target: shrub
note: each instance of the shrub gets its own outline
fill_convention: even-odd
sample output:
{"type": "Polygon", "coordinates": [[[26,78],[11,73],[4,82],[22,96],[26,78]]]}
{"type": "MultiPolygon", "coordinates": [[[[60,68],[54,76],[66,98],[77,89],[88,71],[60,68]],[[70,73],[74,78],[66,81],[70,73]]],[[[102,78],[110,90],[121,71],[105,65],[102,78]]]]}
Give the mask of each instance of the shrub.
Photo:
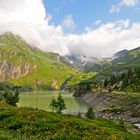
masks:
{"type": "Polygon", "coordinates": [[[16,106],[16,104],[19,100],[19,96],[18,87],[13,85],[5,84],[0,84],[0,101],[2,101],[14,106],[16,106]]]}
{"type": "Polygon", "coordinates": [[[23,124],[23,121],[19,120],[21,119],[13,116],[11,118],[10,116],[8,120],[7,121],[8,125],[6,126],[10,129],[11,129],[15,130],[21,128],[23,124]]]}
{"type": "Polygon", "coordinates": [[[5,111],[0,111],[0,120],[4,119],[12,115],[13,114],[5,111]]]}
{"type": "Polygon", "coordinates": [[[16,104],[19,100],[19,93],[17,92],[15,92],[11,90],[8,89],[6,90],[5,91],[4,97],[6,102],[7,103],[11,105],[16,106],[16,104]]]}

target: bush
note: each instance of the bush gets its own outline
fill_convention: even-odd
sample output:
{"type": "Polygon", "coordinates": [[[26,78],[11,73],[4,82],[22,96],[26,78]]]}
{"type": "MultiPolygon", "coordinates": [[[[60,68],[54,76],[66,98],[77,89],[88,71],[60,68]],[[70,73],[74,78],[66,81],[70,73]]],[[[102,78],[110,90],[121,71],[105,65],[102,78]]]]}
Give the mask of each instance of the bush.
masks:
{"type": "Polygon", "coordinates": [[[16,104],[19,100],[19,93],[17,92],[15,92],[9,89],[4,89],[6,90],[0,91],[0,101],[2,101],[14,106],[16,106],[16,104]]]}
{"type": "Polygon", "coordinates": [[[1,111],[0,112],[0,120],[4,119],[12,115],[13,114],[5,111],[3,111],[5,112],[1,111]]]}
{"type": "Polygon", "coordinates": [[[9,118],[7,121],[8,124],[7,125],[8,128],[14,130],[21,128],[23,124],[23,121],[21,119],[14,116],[10,117],[9,118]]]}

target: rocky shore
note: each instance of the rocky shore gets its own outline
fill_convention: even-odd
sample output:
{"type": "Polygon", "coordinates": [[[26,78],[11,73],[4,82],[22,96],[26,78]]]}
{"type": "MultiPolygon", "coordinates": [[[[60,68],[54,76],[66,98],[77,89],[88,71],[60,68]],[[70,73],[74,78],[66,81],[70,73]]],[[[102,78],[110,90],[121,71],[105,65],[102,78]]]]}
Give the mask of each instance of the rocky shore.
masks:
{"type": "Polygon", "coordinates": [[[81,98],[92,107],[95,112],[97,117],[101,117],[114,120],[122,119],[123,120],[126,122],[133,124],[140,124],[140,94],[133,94],[115,93],[109,93],[103,92],[97,93],[98,92],[94,93],[90,93],[82,94],[81,98]]]}

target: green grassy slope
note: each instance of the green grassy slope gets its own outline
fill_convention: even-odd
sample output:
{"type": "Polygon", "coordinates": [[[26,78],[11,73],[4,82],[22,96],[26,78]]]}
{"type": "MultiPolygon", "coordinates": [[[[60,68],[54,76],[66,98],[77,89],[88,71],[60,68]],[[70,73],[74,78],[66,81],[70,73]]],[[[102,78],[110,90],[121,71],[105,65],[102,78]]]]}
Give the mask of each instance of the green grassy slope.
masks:
{"type": "MultiPolygon", "coordinates": [[[[138,134],[133,134],[123,129],[121,125],[116,121],[111,121],[103,119],[93,119],[95,120],[82,119],[78,117],[68,116],[59,115],[35,109],[27,108],[17,108],[6,104],[0,103],[0,139],[3,140],[25,140],[23,139],[30,140],[46,140],[44,139],[53,140],[106,140],[139,140],[140,135],[138,134]]],[[[130,130],[132,130],[132,126],[126,127],[130,130]]]]}
{"type": "Polygon", "coordinates": [[[28,44],[19,37],[14,35],[10,33],[0,36],[0,62],[4,62],[8,63],[9,67],[12,65],[12,66],[16,67],[21,65],[28,64],[32,65],[34,67],[33,70],[26,75],[25,76],[21,75],[20,76],[18,79],[9,79],[6,81],[11,82],[19,85],[26,86],[31,86],[35,88],[51,88],[58,89],[65,79],[76,72],[76,70],[62,63],[59,59],[59,55],[54,53],[47,53],[35,48],[30,47],[28,44]]]}
{"type": "Polygon", "coordinates": [[[85,73],[81,71],[78,72],[70,78],[68,78],[65,84],[64,89],[73,90],[77,84],[78,84],[82,81],[88,80],[90,78],[96,75],[96,72],[85,73]]]}

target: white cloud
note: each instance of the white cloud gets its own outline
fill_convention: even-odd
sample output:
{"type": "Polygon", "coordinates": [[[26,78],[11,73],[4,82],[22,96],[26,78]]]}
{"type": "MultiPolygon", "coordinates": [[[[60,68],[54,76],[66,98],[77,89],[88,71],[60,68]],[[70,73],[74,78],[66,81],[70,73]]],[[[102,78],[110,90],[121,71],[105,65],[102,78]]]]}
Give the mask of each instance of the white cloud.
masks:
{"type": "Polygon", "coordinates": [[[5,0],[0,2],[0,35],[7,31],[10,31],[21,36],[29,43],[34,46],[36,46],[43,50],[48,51],[56,52],[62,55],[73,53],[78,54],[80,53],[89,56],[101,57],[110,56],[114,53],[119,50],[126,49],[131,49],[140,46],[140,23],[132,23],[128,20],[121,20],[114,22],[103,24],[103,23],[97,28],[88,27],[91,29],[86,32],[79,35],[75,34],[71,34],[65,35],[63,31],[63,25],[54,26],[49,24],[50,16],[46,16],[46,12],[43,4],[41,0],[5,0]]]}
{"type": "Polygon", "coordinates": [[[63,38],[63,34],[62,27],[58,25],[58,26],[49,25],[48,23],[50,19],[50,16],[46,15],[46,13],[42,0],[3,0],[5,1],[0,1],[0,34],[1,34],[7,31],[10,31],[23,37],[27,42],[44,50],[49,51],[58,52],[62,54],[62,55],[69,52],[68,51],[67,48],[62,44],[63,45],[59,45],[61,41],[63,38]]]}
{"type": "Polygon", "coordinates": [[[112,5],[112,6],[110,10],[111,13],[119,13],[122,7],[124,6],[128,7],[132,7],[136,6],[136,5],[138,2],[138,0],[121,0],[121,2],[115,5],[112,5]]]}
{"type": "Polygon", "coordinates": [[[114,53],[120,50],[125,49],[131,49],[139,46],[140,44],[140,35],[139,28],[140,30],[140,25],[139,23],[135,23],[130,26],[129,20],[120,20],[122,21],[117,21],[113,23],[109,23],[102,25],[97,29],[90,30],[89,32],[85,33],[80,36],[72,36],[71,34],[71,40],[73,47],[70,48],[70,51],[73,52],[75,51],[75,53],[83,53],[86,55],[90,56],[103,57],[110,56],[114,53]],[[77,47],[78,46],[80,47],[77,47]]]}
{"type": "Polygon", "coordinates": [[[62,26],[65,28],[74,30],[76,26],[72,17],[72,15],[67,15],[63,22],[62,26]]]}
{"type": "Polygon", "coordinates": [[[134,6],[138,3],[138,0],[122,0],[122,5],[133,7],[134,6]]]}

